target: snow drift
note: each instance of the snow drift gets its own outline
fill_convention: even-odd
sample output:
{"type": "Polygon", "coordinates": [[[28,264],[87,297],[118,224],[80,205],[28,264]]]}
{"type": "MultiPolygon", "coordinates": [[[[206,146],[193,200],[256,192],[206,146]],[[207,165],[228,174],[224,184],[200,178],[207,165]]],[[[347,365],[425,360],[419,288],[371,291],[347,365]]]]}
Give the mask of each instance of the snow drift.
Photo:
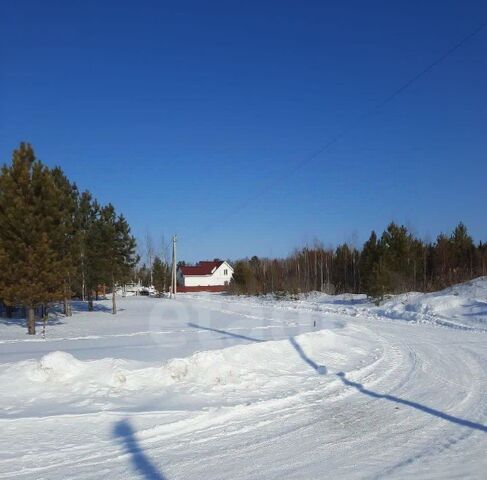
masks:
{"type": "Polygon", "coordinates": [[[261,400],[278,396],[293,395],[300,391],[309,378],[313,368],[321,374],[326,373],[326,365],[331,363],[346,370],[348,362],[367,357],[367,348],[363,336],[350,329],[347,333],[326,330],[302,335],[288,340],[259,342],[217,350],[198,352],[188,357],[172,359],[160,365],[110,358],[83,362],[67,352],[55,351],[44,356],[39,360],[30,360],[0,366],[0,384],[12,386],[10,391],[3,395],[0,404],[7,416],[54,414],[58,411],[88,412],[107,409],[130,409],[142,401],[146,410],[199,408],[224,403],[231,404],[261,400]]]}
{"type": "MultiPolygon", "coordinates": [[[[354,317],[385,318],[434,324],[448,327],[480,331],[487,331],[487,277],[480,277],[471,281],[456,285],[437,292],[428,293],[412,292],[391,296],[378,307],[363,294],[349,294],[333,295],[317,292],[302,295],[299,300],[282,299],[278,301],[271,295],[258,298],[246,298],[247,303],[271,306],[276,309],[309,311],[323,314],[336,316],[337,313],[354,317]]],[[[236,299],[230,298],[226,302],[233,303],[236,299]]]]}
{"type": "Polygon", "coordinates": [[[115,317],[101,310],[90,314],[82,312],[49,326],[46,340],[26,338],[23,328],[13,323],[0,324],[0,427],[0,478],[36,479],[93,478],[137,478],[150,471],[152,477],[174,479],[227,478],[236,476],[241,479],[322,478],[325,471],[330,478],[414,478],[428,476],[432,478],[483,478],[486,469],[487,387],[485,317],[487,279],[480,279],[436,293],[399,295],[377,307],[363,296],[347,295],[332,297],[318,293],[301,297],[299,301],[221,296],[182,296],[177,299],[120,298],[121,312],[115,317]]]}
{"type": "Polygon", "coordinates": [[[378,314],[391,318],[433,323],[454,328],[469,329],[483,331],[487,331],[487,277],[481,277],[471,281],[450,287],[442,291],[424,294],[420,293],[411,293],[395,296],[376,309],[378,314]]]}

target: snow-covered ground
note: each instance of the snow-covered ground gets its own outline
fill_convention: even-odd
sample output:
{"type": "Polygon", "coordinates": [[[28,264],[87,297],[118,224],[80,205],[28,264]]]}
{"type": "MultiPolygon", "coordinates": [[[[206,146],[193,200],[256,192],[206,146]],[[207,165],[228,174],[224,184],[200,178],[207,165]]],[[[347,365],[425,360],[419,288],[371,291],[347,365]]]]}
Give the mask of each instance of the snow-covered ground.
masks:
{"type": "Polygon", "coordinates": [[[233,297],[212,294],[180,295],[176,300],[134,297],[119,300],[120,314],[109,314],[109,301],[98,302],[96,312],[89,313],[76,303],[73,318],[58,317],[47,326],[46,337],[28,337],[20,320],[0,320],[0,479],[104,479],[109,478],[174,479],[225,479],[486,478],[487,461],[487,277],[432,294],[413,293],[394,297],[377,307],[358,295],[329,296],[317,293],[297,300],[233,297]]]}

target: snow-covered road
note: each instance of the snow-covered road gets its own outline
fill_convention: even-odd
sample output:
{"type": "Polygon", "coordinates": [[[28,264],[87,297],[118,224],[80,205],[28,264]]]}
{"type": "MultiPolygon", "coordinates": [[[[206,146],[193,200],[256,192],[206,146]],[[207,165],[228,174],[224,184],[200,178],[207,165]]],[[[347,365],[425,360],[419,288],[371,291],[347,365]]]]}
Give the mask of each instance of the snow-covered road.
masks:
{"type": "Polygon", "coordinates": [[[0,478],[18,479],[117,478],[167,479],[380,478],[485,478],[487,442],[487,279],[483,279],[455,290],[436,294],[396,298],[378,309],[359,296],[328,297],[320,294],[298,301],[236,298],[217,295],[181,296],[176,300],[139,298],[121,300],[121,314],[112,317],[99,303],[100,311],[90,314],[81,312],[48,327],[47,340],[28,338],[14,321],[0,324],[0,478]]]}

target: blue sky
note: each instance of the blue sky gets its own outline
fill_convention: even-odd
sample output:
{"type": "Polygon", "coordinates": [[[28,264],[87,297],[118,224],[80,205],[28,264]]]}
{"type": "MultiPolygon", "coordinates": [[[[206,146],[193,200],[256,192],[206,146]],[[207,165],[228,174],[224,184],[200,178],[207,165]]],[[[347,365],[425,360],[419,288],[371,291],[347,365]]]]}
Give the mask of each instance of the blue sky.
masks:
{"type": "Polygon", "coordinates": [[[439,230],[449,232],[460,219],[465,222],[476,240],[487,240],[487,28],[317,158],[294,169],[328,141],[487,20],[487,7],[484,1],[403,2],[293,1],[259,2],[69,1],[5,1],[0,3],[0,160],[7,163],[21,139],[32,143],[39,158],[50,165],[60,165],[81,189],[89,189],[102,202],[112,202],[128,219],[137,237],[179,234],[179,254],[188,261],[214,257],[237,258],[253,254],[283,256],[300,244],[319,238],[328,246],[345,241],[363,242],[372,228],[381,231],[391,219],[409,225],[421,238],[434,239],[439,230]]]}

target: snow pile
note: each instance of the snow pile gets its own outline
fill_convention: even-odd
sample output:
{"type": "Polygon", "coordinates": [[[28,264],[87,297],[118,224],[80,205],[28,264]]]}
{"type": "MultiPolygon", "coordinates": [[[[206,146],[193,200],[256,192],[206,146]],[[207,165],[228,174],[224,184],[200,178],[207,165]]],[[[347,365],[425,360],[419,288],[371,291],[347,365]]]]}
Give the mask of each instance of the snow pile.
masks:
{"type": "Polygon", "coordinates": [[[35,368],[30,368],[28,367],[24,370],[27,376],[34,381],[42,382],[57,381],[63,382],[71,379],[84,370],[83,363],[74,358],[73,356],[67,353],[58,351],[54,351],[44,356],[38,363],[35,368]]]}
{"type": "Polygon", "coordinates": [[[455,328],[468,329],[487,331],[487,277],[482,277],[465,283],[453,286],[441,291],[426,294],[418,293],[411,293],[395,296],[374,310],[379,314],[390,318],[434,323],[455,328]]]}
{"type": "Polygon", "coordinates": [[[78,392],[93,386],[103,386],[107,388],[116,388],[126,383],[126,377],[121,367],[127,362],[121,360],[109,359],[90,362],[84,362],[77,359],[72,355],[68,353],[60,351],[54,351],[42,357],[39,361],[32,364],[28,362],[24,363],[24,370],[26,377],[35,382],[40,382],[63,385],[71,384],[77,386],[78,392]]]}
{"type": "Polygon", "coordinates": [[[133,297],[120,299],[120,315],[110,315],[108,302],[99,302],[96,312],[75,311],[75,316],[49,324],[47,338],[25,336],[25,327],[9,320],[0,325],[0,478],[35,479],[93,478],[234,478],[258,479],[263,478],[322,478],[325,470],[330,478],[415,478],[427,472],[431,478],[484,478],[486,469],[487,389],[486,336],[477,331],[485,327],[487,279],[480,279],[436,293],[399,295],[377,307],[363,296],[313,294],[296,299],[250,298],[213,295],[181,296],[176,300],[133,297]],[[439,324],[463,328],[434,328],[439,324]]]}
{"type": "MultiPolygon", "coordinates": [[[[328,316],[344,315],[353,317],[382,318],[411,321],[422,323],[432,323],[438,325],[468,330],[487,331],[487,277],[482,277],[456,285],[437,292],[427,293],[412,292],[392,296],[378,307],[364,294],[352,294],[330,295],[318,291],[300,295],[298,299],[284,297],[278,300],[272,295],[257,297],[222,297],[218,300],[223,304],[257,305],[285,312],[297,311],[310,312],[328,316]]],[[[205,296],[195,297],[204,300],[205,296]]]]}
{"type": "Polygon", "coordinates": [[[347,335],[328,330],[305,334],[286,340],[259,342],[216,350],[198,352],[186,358],[176,358],[159,365],[120,359],[108,358],[82,362],[69,353],[57,351],[49,353],[38,360],[29,360],[0,366],[0,384],[11,386],[0,401],[0,406],[8,416],[24,416],[71,411],[84,413],[107,409],[131,409],[142,402],[147,410],[173,409],[204,407],[225,403],[230,405],[298,394],[310,377],[315,381],[317,376],[312,369],[323,375],[326,371],[325,365],[333,364],[334,368],[345,369],[349,361],[367,357],[367,349],[362,338],[351,330],[347,335]]]}

